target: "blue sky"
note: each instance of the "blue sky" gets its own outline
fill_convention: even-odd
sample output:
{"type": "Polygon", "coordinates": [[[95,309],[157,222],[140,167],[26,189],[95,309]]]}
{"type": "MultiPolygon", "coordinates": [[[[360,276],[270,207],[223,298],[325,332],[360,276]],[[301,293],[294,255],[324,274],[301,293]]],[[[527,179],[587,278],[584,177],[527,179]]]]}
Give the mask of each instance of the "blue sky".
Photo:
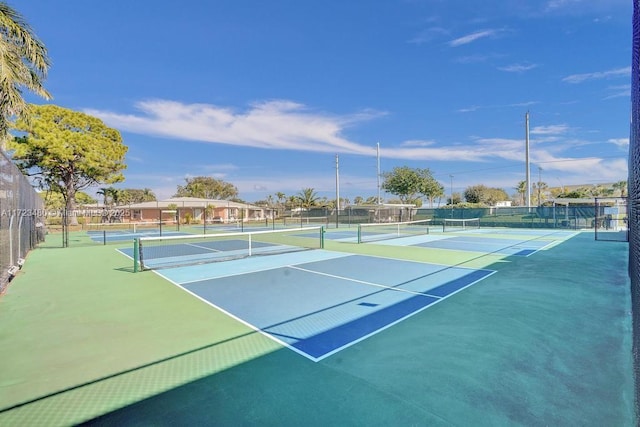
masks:
{"type": "MultiPolygon", "coordinates": [[[[512,195],[518,182],[525,179],[525,112],[530,112],[530,158],[532,182],[540,178],[552,187],[582,184],[593,185],[626,180],[629,124],[632,1],[628,0],[390,0],[386,1],[218,0],[150,1],[23,0],[8,2],[23,15],[48,48],[52,64],[45,86],[55,96],[51,103],[94,115],[120,131],[128,148],[126,178],[119,188],[152,188],[159,198],[170,197],[187,177],[210,176],[235,184],[243,200],[253,202],[280,191],[291,196],[308,187],[332,200],[336,194],[336,158],[338,154],[340,197],[377,196],[376,144],[380,143],[380,171],[386,172],[397,166],[429,168],[448,194],[479,184],[502,188],[512,195]]],[[[27,94],[28,101],[44,104],[43,100],[27,94]]]]}

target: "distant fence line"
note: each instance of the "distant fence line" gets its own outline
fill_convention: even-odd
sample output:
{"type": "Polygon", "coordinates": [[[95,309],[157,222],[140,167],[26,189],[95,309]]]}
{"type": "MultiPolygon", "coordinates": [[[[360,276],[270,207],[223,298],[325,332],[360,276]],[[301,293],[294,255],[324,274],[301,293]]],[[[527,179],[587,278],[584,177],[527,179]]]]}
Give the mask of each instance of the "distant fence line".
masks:
{"type": "Polygon", "coordinates": [[[44,240],[45,231],[44,226],[44,203],[27,179],[5,154],[0,151],[0,293],[4,291],[8,283],[20,267],[26,254],[38,244],[44,240]]]}
{"type": "MultiPolygon", "coordinates": [[[[497,207],[475,208],[444,207],[436,208],[407,208],[350,206],[337,212],[327,208],[314,208],[294,214],[301,218],[312,217],[327,217],[329,225],[353,225],[365,223],[393,222],[426,219],[431,219],[433,224],[441,224],[444,219],[459,219],[480,218],[481,227],[539,228],[589,229],[628,228],[627,198],[595,198],[593,203],[575,206],[565,205],[530,207],[497,207]]],[[[283,213],[287,216],[292,214],[283,213]]]]}

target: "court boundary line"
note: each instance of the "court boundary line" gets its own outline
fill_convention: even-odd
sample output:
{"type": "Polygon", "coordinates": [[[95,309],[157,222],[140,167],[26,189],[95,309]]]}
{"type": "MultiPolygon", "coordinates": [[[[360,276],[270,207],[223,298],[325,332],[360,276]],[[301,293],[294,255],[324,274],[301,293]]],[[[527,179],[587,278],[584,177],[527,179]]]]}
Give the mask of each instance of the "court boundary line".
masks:
{"type": "MultiPolygon", "coordinates": [[[[378,287],[387,290],[392,290],[402,292],[404,292],[415,295],[426,296],[439,299],[443,297],[436,296],[421,292],[412,291],[399,288],[392,286],[388,286],[372,282],[364,281],[347,277],[306,269],[298,267],[294,265],[290,265],[286,267],[293,269],[310,273],[353,282],[362,284],[374,287],[378,287]]],[[[404,282],[397,285],[398,286],[409,282],[404,282]]],[[[426,277],[425,275],[420,277],[426,277]]]]}
{"type": "MultiPolygon", "coordinates": [[[[357,282],[374,287],[382,288],[376,292],[382,292],[386,290],[393,290],[435,299],[435,301],[390,323],[376,330],[324,354],[319,357],[315,357],[278,338],[275,334],[270,333],[254,325],[184,287],[182,284],[193,283],[217,279],[222,277],[215,277],[189,282],[178,283],[163,275],[161,271],[151,270],[160,277],[168,281],[174,286],[186,292],[201,301],[282,346],[316,363],[326,358],[377,334],[401,322],[458,293],[495,274],[498,270],[481,269],[430,263],[386,257],[347,253],[346,256],[359,255],[365,257],[388,259],[395,261],[434,265],[444,267],[428,274],[400,283],[396,286],[408,283],[451,268],[473,271],[484,271],[488,273],[484,276],[473,281],[443,297],[399,289],[382,285],[373,285],[366,282],[339,276],[334,277],[339,279],[357,282]]],[[[284,268],[298,269],[291,265],[285,265],[266,269],[261,269],[254,272],[273,270],[284,268]]],[[[316,272],[299,268],[299,270],[314,274],[332,275],[326,273],[316,272]]],[[[287,322],[281,322],[265,327],[265,329],[274,327],[287,322]]],[[[232,277],[236,274],[230,274],[223,277],[232,277]]],[[[328,259],[319,261],[330,261],[328,259]]],[[[314,313],[307,313],[306,316],[314,313]]],[[[289,319],[288,322],[296,319],[289,319]]]]}
{"type": "MultiPolygon", "coordinates": [[[[357,255],[362,257],[387,259],[395,261],[435,265],[443,267],[435,271],[399,284],[397,286],[424,278],[446,270],[454,268],[472,271],[483,271],[487,274],[442,297],[384,286],[348,278],[296,267],[296,264],[292,264],[222,276],[208,278],[190,282],[183,282],[179,284],[165,276],[159,271],[153,270],[157,275],[169,281],[170,283],[197,298],[201,301],[262,335],[283,347],[287,348],[304,357],[314,362],[318,362],[360,342],[399,323],[456,294],[495,274],[498,271],[481,268],[464,267],[463,265],[488,255],[495,255],[496,251],[480,255],[453,265],[449,265],[397,258],[363,254],[349,253],[337,251],[329,251],[344,254],[345,257],[357,255]],[[433,302],[377,329],[350,342],[334,349],[318,357],[314,357],[279,338],[275,334],[269,333],[185,288],[183,284],[195,283],[225,277],[270,270],[280,269],[282,268],[291,268],[313,274],[319,274],[381,288],[380,292],[387,290],[393,290],[433,298],[433,302]]],[[[520,244],[548,237],[557,231],[552,232],[517,243],[520,244]]],[[[578,234],[573,232],[570,237],[560,240],[555,239],[549,245],[562,243],[578,234]]],[[[329,261],[330,259],[304,262],[299,264],[321,261],[329,261]]],[[[276,325],[270,325],[264,329],[271,328],[276,325]]],[[[517,246],[511,245],[506,248],[517,246]]]]}
{"type": "MultiPolygon", "coordinates": [[[[554,234],[559,231],[553,231],[553,232],[534,237],[530,239],[527,239],[516,244],[510,245],[491,252],[482,251],[482,252],[471,250],[460,250],[445,248],[431,248],[427,246],[419,246],[422,244],[412,245],[409,246],[413,246],[422,247],[428,249],[435,249],[448,251],[471,252],[477,253],[481,253],[482,255],[470,259],[459,264],[461,264],[484,257],[489,255],[506,257],[515,256],[512,254],[500,254],[499,252],[506,249],[513,248],[518,245],[537,240],[545,238],[554,234]]],[[[547,245],[546,245],[541,248],[536,248],[532,253],[527,255],[527,257],[555,243],[556,245],[576,236],[579,233],[572,233],[571,236],[561,240],[555,239],[547,245]]],[[[460,236],[452,236],[455,237],[462,237],[460,236]]],[[[429,241],[424,243],[430,243],[429,241]]]]}
{"type": "Polygon", "coordinates": [[[497,270],[483,270],[490,272],[487,275],[470,283],[463,287],[443,297],[436,297],[436,301],[423,307],[396,320],[375,331],[365,335],[349,343],[339,347],[317,358],[311,359],[318,362],[337,353],[350,347],[371,337],[416,315],[429,308],[430,308],[454,295],[497,273],[497,270]]]}
{"type": "Polygon", "coordinates": [[[227,316],[246,326],[252,330],[259,333],[269,339],[276,342],[283,347],[288,348],[309,359],[309,355],[291,346],[287,343],[278,338],[273,335],[269,334],[258,327],[250,323],[219,306],[198,295],[174,281],[163,275],[158,271],[152,270],[154,273],[168,281],[176,287],[189,294],[208,305],[216,309],[227,316]]]}
{"type": "MultiPolygon", "coordinates": [[[[277,266],[265,268],[260,268],[240,273],[234,273],[228,274],[189,281],[181,282],[183,284],[192,284],[213,279],[224,278],[243,275],[248,274],[258,273],[264,271],[268,271],[292,266],[297,264],[286,264],[277,266]]],[[[330,259],[343,258],[360,254],[347,253],[335,252],[336,253],[344,254],[344,256],[334,257],[321,260],[307,261],[300,264],[305,264],[311,262],[326,261],[330,259]]],[[[334,251],[325,251],[328,252],[334,253],[334,251]]],[[[230,263],[237,260],[231,260],[230,263]]],[[[214,265],[216,263],[208,263],[214,265]]],[[[182,268],[181,266],[176,268],[182,268]]],[[[150,271],[156,271],[155,269],[150,271]]]]}
{"type": "Polygon", "coordinates": [[[191,246],[197,248],[204,249],[210,252],[218,253],[220,252],[224,252],[223,250],[215,249],[216,248],[211,248],[192,243],[186,243],[186,245],[191,246]]]}

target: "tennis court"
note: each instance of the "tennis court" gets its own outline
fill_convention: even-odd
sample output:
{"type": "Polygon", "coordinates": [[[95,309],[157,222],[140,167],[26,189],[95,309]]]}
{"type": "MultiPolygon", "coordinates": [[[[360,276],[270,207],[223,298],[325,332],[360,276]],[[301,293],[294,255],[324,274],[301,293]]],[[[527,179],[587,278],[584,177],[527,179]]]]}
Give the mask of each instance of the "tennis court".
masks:
{"type": "MultiPolygon", "coordinates": [[[[179,267],[149,264],[151,271],[133,272],[131,244],[62,248],[44,246],[30,254],[23,269],[2,297],[0,346],[4,349],[0,373],[0,426],[29,425],[443,425],[533,425],[636,426],[631,348],[630,296],[627,243],[594,241],[593,233],[505,229],[421,233],[357,244],[355,229],[325,231],[325,249],[318,247],[319,236],[315,231],[295,230],[277,236],[253,234],[250,256],[238,235],[204,241],[241,241],[239,250],[230,243],[205,248],[207,253],[246,251],[227,262],[198,261],[179,267]],[[301,246],[295,251],[260,255],[260,247],[301,246]],[[525,255],[506,248],[533,251],[525,255]]],[[[145,247],[148,263],[178,249],[186,259],[197,259],[202,252],[184,253],[204,242],[166,250],[156,248],[151,239],[145,247]]],[[[170,238],[162,244],[170,248],[181,237],[170,238]]]]}
{"type": "Polygon", "coordinates": [[[575,235],[575,232],[559,231],[531,231],[520,234],[510,233],[499,230],[465,231],[466,232],[432,234],[427,236],[396,239],[378,243],[389,245],[406,245],[418,247],[457,251],[465,251],[507,256],[530,256],[538,251],[547,249],[575,235]]]}
{"type": "Polygon", "coordinates": [[[161,275],[186,291],[268,336],[283,345],[314,361],[318,361],[415,314],[494,273],[489,270],[480,270],[324,251],[316,251],[294,255],[279,255],[262,259],[257,265],[253,259],[236,261],[231,265],[211,265],[163,270],[161,275]]]}

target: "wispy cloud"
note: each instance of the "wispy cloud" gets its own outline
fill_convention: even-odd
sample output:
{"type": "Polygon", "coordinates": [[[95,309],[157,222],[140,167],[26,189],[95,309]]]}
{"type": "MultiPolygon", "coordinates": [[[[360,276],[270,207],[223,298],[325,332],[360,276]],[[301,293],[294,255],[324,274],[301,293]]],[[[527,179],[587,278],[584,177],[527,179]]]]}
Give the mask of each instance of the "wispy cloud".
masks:
{"type": "Polygon", "coordinates": [[[613,144],[621,148],[626,149],[629,147],[629,138],[613,138],[606,141],[613,144]]]}
{"type": "Polygon", "coordinates": [[[479,54],[475,54],[473,55],[463,56],[456,59],[456,62],[464,64],[468,64],[479,63],[488,61],[491,57],[488,55],[479,54]]]}
{"type": "Polygon", "coordinates": [[[496,105],[474,106],[466,107],[456,110],[456,112],[461,113],[467,113],[476,111],[484,109],[490,109],[513,108],[521,108],[531,106],[539,103],[537,101],[527,101],[527,102],[508,104],[500,105],[496,105]]]}
{"type": "Polygon", "coordinates": [[[339,116],[311,111],[301,104],[283,100],[268,101],[256,103],[243,111],[236,111],[230,108],[207,104],[188,104],[165,100],[153,100],[136,103],[138,114],[122,114],[108,111],[86,110],[88,114],[101,118],[107,124],[123,131],[169,138],[270,149],[286,149],[323,152],[346,152],[360,154],[369,154],[372,148],[347,140],[342,134],[345,129],[356,124],[378,118],[386,113],[376,111],[363,111],[348,115],[339,116]]]}
{"type": "Polygon", "coordinates": [[[609,99],[621,97],[630,97],[631,93],[631,85],[620,85],[616,86],[611,86],[606,89],[612,93],[604,98],[605,99],[609,99]]]}
{"type": "Polygon", "coordinates": [[[401,146],[408,147],[422,147],[433,146],[437,143],[435,141],[427,140],[409,140],[402,143],[401,146]]]}
{"type": "MultiPolygon", "coordinates": [[[[188,104],[165,100],[154,100],[137,103],[137,114],[122,114],[108,111],[86,110],[88,114],[100,118],[107,124],[124,132],[156,136],[163,138],[279,150],[291,150],[317,152],[345,153],[372,156],[376,153],[373,147],[349,140],[344,135],[349,127],[381,117],[385,113],[367,110],[343,116],[312,111],[303,105],[285,100],[269,101],[256,103],[241,111],[209,104],[188,104]]],[[[455,160],[477,162],[499,157],[511,159],[519,156],[505,149],[501,142],[498,146],[484,142],[480,144],[443,146],[432,140],[409,140],[390,149],[383,146],[381,153],[384,157],[398,159],[455,160]]]]}
{"type": "Polygon", "coordinates": [[[576,74],[570,75],[561,80],[568,83],[576,84],[591,80],[596,80],[630,76],[631,72],[631,67],[625,67],[604,71],[580,74],[576,74]]]}
{"type": "Polygon", "coordinates": [[[519,73],[523,72],[528,71],[537,67],[537,64],[513,64],[506,66],[502,67],[498,67],[499,70],[507,72],[519,72],[519,73]]]}
{"type": "Polygon", "coordinates": [[[546,13],[577,14],[592,13],[598,13],[603,15],[599,20],[604,20],[611,19],[607,12],[613,9],[623,7],[628,8],[628,1],[624,0],[548,0],[543,7],[543,12],[546,13]]]}
{"type": "Polygon", "coordinates": [[[482,108],[483,107],[477,106],[469,106],[471,107],[467,107],[461,108],[457,110],[456,111],[460,113],[465,113],[474,112],[482,108]]]}
{"type": "Polygon", "coordinates": [[[562,9],[568,7],[574,7],[578,4],[583,3],[583,0],[551,0],[546,3],[545,10],[548,11],[553,11],[558,9],[562,9]]]}
{"type": "Polygon", "coordinates": [[[566,133],[570,129],[568,125],[564,124],[557,125],[539,126],[533,127],[530,131],[530,135],[557,135],[566,133]]]}
{"type": "MultiPolygon", "coordinates": [[[[294,102],[282,100],[254,103],[242,111],[209,104],[188,104],[164,100],[142,101],[136,105],[138,112],[134,114],[122,114],[108,111],[86,110],[88,114],[101,118],[107,124],[124,132],[156,136],[163,138],[279,150],[291,150],[315,152],[346,153],[374,157],[375,147],[353,141],[344,136],[348,128],[381,117],[384,113],[366,110],[349,115],[337,115],[318,112],[294,102]]],[[[410,139],[398,144],[381,146],[381,157],[392,159],[436,161],[456,161],[477,162],[492,161],[497,158],[517,162],[523,162],[523,139],[471,137],[470,142],[449,143],[445,146],[438,141],[427,139],[410,139]]],[[[553,162],[566,163],[572,167],[579,163],[583,166],[598,164],[601,159],[579,159],[563,156],[568,147],[565,142],[544,147],[540,145],[536,148],[534,162],[553,162]]],[[[536,126],[532,132],[538,144],[551,138],[560,138],[571,129],[567,124],[536,126]]],[[[237,167],[232,164],[218,164],[214,166],[196,163],[191,170],[203,171],[223,178],[237,167]]],[[[256,191],[256,185],[260,185],[262,191],[279,187],[258,179],[245,181],[246,191],[256,191]]],[[[610,143],[623,144],[622,140],[614,139],[610,143]]],[[[294,180],[298,188],[302,183],[294,180]]],[[[167,188],[176,181],[167,184],[167,188]]]]}
{"type": "Polygon", "coordinates": [[[500,31],[493,29],[487,29],[489,30],[484,30],[473,33],[467,35],[453,40],[447,44],[452,47],[456,47],[468,44],[483,38],[491,37],[496,35],[500,31]]]}
{"type": "Polygon", "coordinates": [[[443,28],[439,27],[432,27],[421,31],[412,38],[406,42],[409,43],[419,45],[427,43],[441,36],[449,34],[449,31],[443,28]]]}

